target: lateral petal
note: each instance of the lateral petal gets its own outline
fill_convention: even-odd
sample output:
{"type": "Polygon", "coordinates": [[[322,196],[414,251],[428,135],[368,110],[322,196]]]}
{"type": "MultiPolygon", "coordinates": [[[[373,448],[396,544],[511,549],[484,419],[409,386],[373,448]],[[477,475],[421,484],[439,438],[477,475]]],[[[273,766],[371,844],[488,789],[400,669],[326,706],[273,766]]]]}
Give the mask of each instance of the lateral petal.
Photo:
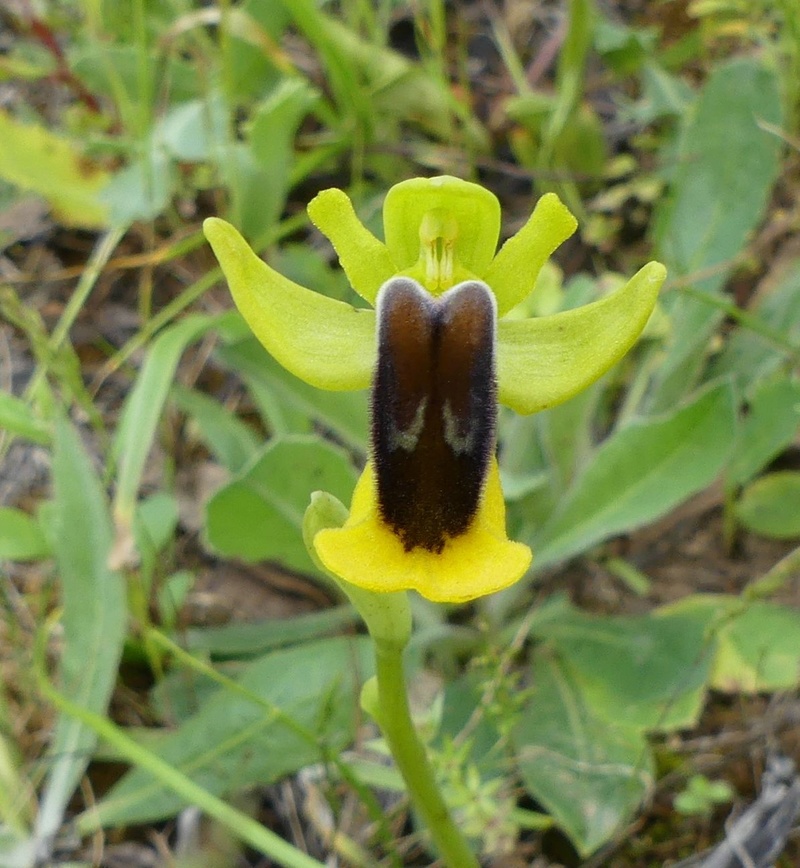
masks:
{"type": "Polygon", "coordinates": [[[238,309],[257,338],[277,361],[299,378],[315,387],[337,391],[363,389],[369,386],[375,361],[375,314],[373,310],[362,311],[307,289],[285,278],[260,259],[234,227],[220,218],[205,219],[204,232],[219,261],[238,309]]]}
{"type": "Polygon", "coordinates": [[[308,205],[307,211],[314,225],[331,241],[340,263],[353,289],[373,306],[380,286],[399,270],[393,263],[387,247],[364,226],[356,215],[351,200],[343,191],[337,188],[322,190],[308,205]]]}
{"type": "Polygon", "coordinates": [[[659,290],[666,276],[666,269],[659,262],[649,262],[626,284],[604,298],[576,309],[541,318],[499,321],[497,354],[499,401],[519,413],[530,414],[562,403],[593,383],[625,355],[637,340],[654,308],[659,290]]]}
{"type": "Polygon", "coordinates": [[[577,226],[577,220],[554,193],[547,193],[539,199],[530,218],[516,234],[507,240],[481,277],[494,290],[498,304],[498,315],[502,316],[527,297],[532,290],[541,267],[560,244],[573,234],[577,226]]]}

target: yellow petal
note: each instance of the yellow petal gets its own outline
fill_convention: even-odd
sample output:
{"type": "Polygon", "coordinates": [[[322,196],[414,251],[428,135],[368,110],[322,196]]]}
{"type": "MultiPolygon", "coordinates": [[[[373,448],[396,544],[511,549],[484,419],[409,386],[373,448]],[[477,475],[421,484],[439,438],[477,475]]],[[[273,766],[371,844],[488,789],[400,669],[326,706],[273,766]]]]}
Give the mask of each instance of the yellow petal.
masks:
{"type": "Polygon", "coordinates": [[[505,529],[505,508],[497,464],[492,461],[481,506],[473,524],[467,532],[448,541],[440,554],[418,548],[406,553],[401,541],[379,517],[373,466],[368,464],[355,489],[349,518],[343,527],[321,530],[314,539],[314,546],[320,559],[327,569],[353,585],[375,592],[415,590],[431,601],[459,603],[496,592],[518,581],[530,566],[532,555],[529,547],[508,540],[505,529]]]}

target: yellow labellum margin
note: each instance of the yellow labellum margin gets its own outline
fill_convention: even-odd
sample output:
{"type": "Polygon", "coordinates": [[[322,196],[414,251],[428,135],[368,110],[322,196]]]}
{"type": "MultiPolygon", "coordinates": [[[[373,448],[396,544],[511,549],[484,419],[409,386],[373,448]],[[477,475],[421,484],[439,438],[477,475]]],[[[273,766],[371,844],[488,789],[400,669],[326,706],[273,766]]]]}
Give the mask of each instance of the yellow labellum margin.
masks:
{"type": "Polygon", "coordinates": [[[374,472],[369,462],[358,482],[353,496],[349,518],[341,529],[328,529],[318,532],[314,540],[315,551],[327,569],[358,587],[377,592],[389,592],[412,589],[435,602],[463,602],[501,590],[519,580],[530,566],[532,555],[528,546],[507,540],[505,525],[505,507],[496,461],[493,461],[488,475],[482,503],[471,527],[463,534],[448,540],[443,551],[438,554],[419,547],[406,552],[401,541],[381,519],[378,510],[374,472]]]}
{"type": "MultiPolygon", "coordinates": [[[[480,186],[445,176],[431,179],[413,179],[392,187],[384,203],[385,244],[360,223],[346,194],[336,189],[323,191],[308,205],[312,221],[328,236],[354,289],[372,304],[384,282],[399,274],[410,276],[435,296],[464,279],[482,279],[496,296],[500,318],[528,295],[545,260],[574,230],[577,222],[554,194],[543,195],[526,225],[495,254],[501,214],[496,198],[480,186]]],[[[386,592],[413,588],[434,601],[460,602],[499,590],[518,580],[530,566],[530,549],[506,539],[504,506],[497,468],[493,463],[478,514],[468,532],[448,541],[441,554],[413,548],[409,553],[379,517],[373,468],[369,464],[356,487],[349,519],[342,528],[321,530],[313,541],[319,557],[330,571],[361,588],[386,592]]],[[[328,390],[355,390],[369,387],[376,362],[375,311],[361,311],[307,289],[282,276],[257,257],[233,226],[217,218],[209,218],[203,226],[230,286],[235,303],[257,338],[284,367],[309,384],[328,390]]],[[[498,401],[524,415],[558,405],[597,380],[633,346],[652,312],[666,273],[662,265],[652,261],[619,289],[596,302],[577,309],[535,319],[499,319],[497,341],[498,401]]]]}

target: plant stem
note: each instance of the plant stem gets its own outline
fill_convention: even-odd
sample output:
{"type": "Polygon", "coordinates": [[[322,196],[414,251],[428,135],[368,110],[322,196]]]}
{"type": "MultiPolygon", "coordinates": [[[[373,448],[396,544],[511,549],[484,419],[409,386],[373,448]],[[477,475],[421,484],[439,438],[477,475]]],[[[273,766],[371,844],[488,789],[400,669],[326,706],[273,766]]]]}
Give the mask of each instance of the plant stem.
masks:
{"type": "Polygon", "coordinates": [[[441,858],[449,868],[478,868],[479,864],[465,839],[454,823],[438,787],[424,748],[414,728],[410,715],[402,656],[404,646],[393,642],[374,640],[375,645],[379,711],[378,721],[396,764],[405,782],[412,803],[429,830],[441,858]]]}

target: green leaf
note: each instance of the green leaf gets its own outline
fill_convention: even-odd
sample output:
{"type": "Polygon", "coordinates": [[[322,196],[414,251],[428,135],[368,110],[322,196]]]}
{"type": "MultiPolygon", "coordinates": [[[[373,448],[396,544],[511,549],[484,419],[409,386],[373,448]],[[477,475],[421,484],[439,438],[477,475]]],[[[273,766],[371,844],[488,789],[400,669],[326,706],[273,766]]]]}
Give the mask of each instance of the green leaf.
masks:
{"type": "Polygon", "coordinates": [[[108,224],[108,214],[97,196],[108,180],[107,173],[86,160],[70,141],[42,127],[20,123],[5,112],[0,111],[0,178],[27,190],[38,193],[50,203],[57,218],[66,225],[100,229],[108,224]]]}
{"type": "Polygon", "coordinates": [[[359,616],[350,605],[342,605],[322,611],[299,616],[248,623],[235,623],[214,627],[183,629],[178,637],[193,654],[207,655],[219,659],[249,657],[282,647],[300,643],[351,627],[359,622],[359,616]]]}
{"type": "Polygon", "coordinates": [[[224,99],[218,91],[213,91],[204,98],[181,103],[172,106],[158,123],[156,136],[170,156],[183,162],[198,162],[210,160],[214,154],[219,152],[226,138],[227,115],[224,99]]]}
{"type": "Polygon", "coordinates": [[[4,429],[10,433],[42,445],[48,444],[51,439],[50,428],[36,414],[28,402],[21,399],[8,392],[0,392],[0,428],[4,429]]]}
{"type": "Polygon", "coordinates": [[[229,483],[216,492],[207,505],[207,540],[214,549],[224,555],[250,561],[270,560],[279,562],[288,568],[307,573],[317,572],[305,548],[302,535],[303,517],[313,491],[323,490],[331,493],[342,501],[349,502],[355,482],[356,474],[345,452],[314,437],[296,436],[270,443],[256,459],[229,483]]]}
{"type": "Polygon", "coordinates": [[[532,679],[534,687],[512,736],[521,776],[528,792],[551,813],[556,822],[569,836],[581,856],[587,856],[612,838],[622,825],[630,819],[653,785],[654,773],[650,750],[641,731],[627,726],[624,720],[611,723],[605,718],[598,717],[575,681],[571,668],[546,651],[536,654],[532,679]]]}
{"type": "Polygon", "coordinates": [[[126,401],[114,443],[114,454],[118,461],[118,468],[114,509],[115,518],[123,530],[132,522],[140,481],[162,411],[180,358],[186,347],[217,324],[219,318],[195,314],[162,331],[153,342],[133,388],[126,401]]]}
{"type": "MultiPolygon", "coordinates": [[[[71,70],[86,84],[91,93],[107,95],[110,103],[123,114],[123,129],[133,131],[141,127],[141,105],[149,97],[141,91],[143,53],[130,34],[135,19],[127,8],[111,5],[103,8],[103,28],[108,24],[108,13],[118,12],[124,21],[126,33],[122,43],[114,44],[108,39],[88,39],[69,45],[71,70]]],[[[151,51],[143,60],[159,73],[159,80],[168,84],[168,98],[176,103],[193,99],[207,83],[198,74],[196,58],[188,58],[175,51],[151,51]]],[[[149,14],[157,7],[150,7],[149,14]]]]}
{"type": "Polygon", "coordinates": [[[37,520],[21,510],[9,508],[0,507],[0,560],[32,561],[48,557],[51,553],[50,546],[37,520]]]}
{"type": "MultiPolygon", "coordinates": [[[[761,122],[781,126],[781,103],[776,73],[752,58],[740,58],[714,67],[688,120],[677,155],[678,167],[671,193],[655,216],[660,232],[657,254],[668,266],[674,278],[710,269],[711,275],[695,282],[694,288],[715,294],[721,290],[734,257],[742,250],[750,233],[760,222],[778,171],[781,146],[778,137],[762,128],[761,122]]],[[[673,322],[673,342],[659,371],[649,405],[654,412],[664,412],[692,388],[704,362],[708,339],[723,315],[716,308],[699,299],[674,293],[665,303],[673,322]]]]}
{"type": "MultiPolygon", "coordinates": [[[[112,523],[104,490],[75,430],[64,418],[57,420],[53,466],[55,535],[54,551],[60,582],[63,632],[59,670],[62,691],[82,707],[101,714],[105,712],[114,685],[126,631],[126,593],[122,576],[108,567],[108,560],[112,543],[112,523]]],[[[90,760],[97,736],[92,731],[74,718],[62,714],[58,719],[50,748],[49,770],[36,829],[39,840],[51,842],[60,828],[67,805],[90,760]]]]}
{"type": "Polygon", "coordinates": [[[703,619],[709,624],[708,635],[714,639],[716,649],[710,670],[709,687],[728,692],[761,692],[794,689],[800,679],[800,620],[794,608],[760,601],[746,602],[733,595],[697,594],[661,608],[659,612],[669,616],[686,615],[703,619]]]}
{"type": "MultiPolygon", "coordinates": [[[[225,688],[218,689],[195,715],[162,739],[156,748],[157,755],[213,794],[228,795],[254,785],[264,786],[306,765],[321,761],[326,750],[336,755],[352,740],[357,715],[355,705],[361,680],[370,674],[371,649],[367,640],[334,638],[274,652],[251,663],[236,681],[260,703],[225,688]],[[264,703],[273,708],[265,713],[264,703]]],[[[184,806],[180,798],[160,787],[148,773],[134,768],[82,820],[93,827],[137,824],[174,815],[184,806]]]]}
{"type": "Polygon", "coordinates": [[[110,222],[115,226],[126,226],[137,220],[152,220],[166,209],[176,181],[176,175],[171,159],[158,140],[151,136],[143,145],[141,150],[132,162],[112,176],[100,194],[100,199],[108,209],[110,222]]]}
{"type": "MultiPolygon", "coordinates": [[[[755,384],[785,368],[788,354],[784,348],[779,349],[747,326],[735,330],[709,372],[714,376],[734,376],[736,385],[746,394],[752,392],[755,384]]],[[[764,291],[759,291],[752,309],[752,314],[766,331],[783,335],[785,343],[796,346],[800,345],[800,294],[797,290],[800,280],[800,262],[794,259],[774,279],[764,283],[764,291]]]]}
{"type": "Polygon", "coordinates": [[[557,512],[534,537],[535,565],[540,568],[573,556],[616,534],[639,527],[663,514],[712,482],[721,471],[733,446],[736,421],[734,395],[729,383],[704,389],[693,401],[660,418],[634,422],[613,435],[602,444],[587,467],[568,492],[557,512]]]}
{"type": "Polygon", "coordinates": [[[319,93],[301,78],[293,77],[282,81],[263,102],[257,105],[245,130],[252,160],[251,173],[238,178],[235,173],[226,172],[226,165],[221,166],[233,188],[234,206],[240,209],[241,226],[244,236],[256,239],[275,225],[283,210],[291,184],[291,170],[294,159],[294,140],[298,126],[319,98],[319,93]]]}
{"type": "Polygon", "coordinates": [[[199,391],[185,388],[176,383],[172,387],[171,396],[179,408],[188,415],[197,426],[199,434],[217,460],[230,471],[236,472],[252,459],[258,450],[261,440],[253,430],[217,401],[199,391]]]}
{"type": "Polygon", "coordinates": [[[745,488],[736,506],[736,517],[747,529],[764,536],[780,539],[788,539],[800,537],[800,472],[792,471],[778,471],[761,477],[745,488]]]}
{"type": "Polygon", "coordinates": [[[703,775],[693,775],[689,780],[685,789],[676,795],[674,802],[675,810],[682,814],[704,816],[708,817],[717,805],[730,802],[734,796],[733,787],[726,781],[711,781],[703,775]]]}
{"type": "Polygon", "coordinates": [[[654,612],[641,616],[600,617],[584,613],[569,605],[557,610],[555,616],[534,624],[532,634],[548,643],[561,660],[568,664],[575,684],[579,686],[594,715],[609,722],[624,721],[627,727],[644,731],[670,731],[695,725],[703,704],[706,683],[715,648],[705,634],[713,613],[709,611],[654,612]]]}
{"type": "Polygon", "coordinates": [[[156,553],[165,547],[172,537],[177,527],[179,517],[177,500],[174,496],[163,491],[157,492],[142,500],[138,506],[139,531],[146,540],[146,545],[156,553]]]}
{"type": "Polygon", "coordinates": [[[795,689],[800,681],[800,618],[796,609],[763,602],[756,602],[748,605],[742,613],[724,623],[718,631],[718,651],[712,668],[710,687],[732,693],[758,693],[795,689]]]}
{"type": "Polygon", "coordinates": [[[782,377],[761,383],[748,403],[748,412],[740,429],[727,477],[730,484],[736,486],[743,485],[750,480],[766,465],[792,444],[800,427],[800,381],[782,377]]]}

